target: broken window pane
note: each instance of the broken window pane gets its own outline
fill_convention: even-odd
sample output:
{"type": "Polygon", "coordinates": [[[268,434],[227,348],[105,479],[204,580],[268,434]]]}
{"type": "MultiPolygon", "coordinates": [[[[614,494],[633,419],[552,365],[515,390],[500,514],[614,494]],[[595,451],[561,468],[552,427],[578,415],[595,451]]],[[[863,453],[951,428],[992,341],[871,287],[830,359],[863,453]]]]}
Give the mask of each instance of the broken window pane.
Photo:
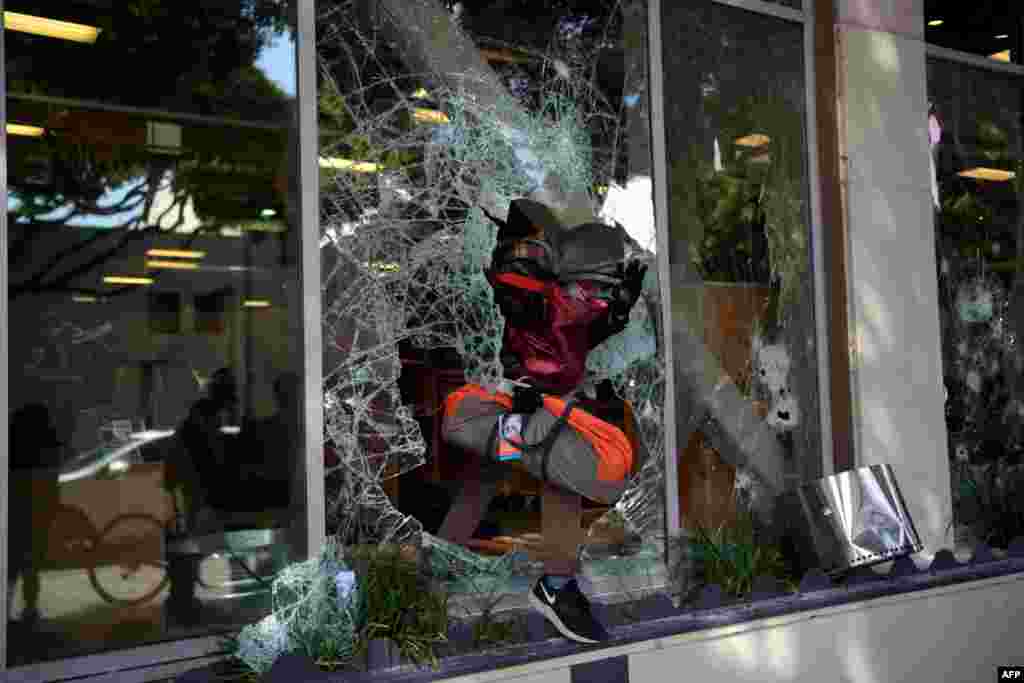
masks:
{"type": "Polygon", "coordinates": [[[1022,82],[1019,78],[938,59],[928,60],[929,130],[933,162],[933,201],[936,214],[936,253],[938,264],[939,302],[951,478],[957,546],[967,549],[982,541],[1002,549],[1024,531],[1024,509],[1018,501],[1022,478],[1020,457],[1024,443],[1024,404],[1020,339],[1022,329],[1021,300],[1024,274],[1021,200],[1022,82]]]}
{"type": "MultiPolygon", "coordinates": [[[[328,530],[349,545],[409,544],[430,549],[431,562],[448,572],[452,588],[472,605],[475,595],[508,595],[509,604],[525,603],[527,579],[545,569],[571,571],[582,558],[582,573],[602,592],[622,593],[637,583],[664,582],[662,478],[664,392],[647,99],[645,2],[350,1],[321,4],[318,30],[324,328],[325,416],[328,456],[328,530]],[[546,489],[531,448],[490,465],[487,439],[499,417],[458,412],[475,400],[485,407],[496,390],[512,394],[507,382],[525,377],[541,386],[548,401],[572,393],[580,402],[566,429],[578,430],[577,418],[604,435],[572,449],[552,446],[551,479],[575,483],[576,493],[546,489]],[[544,283],[540,295],[495,290],[498,264],[548,263],[525,280],[544,283]],[[623,473],[595,474],[594,465],[604,454],[629,450],[631,461],[623,473]],[[541,324],[550,310],[572,321],[559,329],[541,324]],[[517,226],[525,226],[535,243],[510,245],[517,226]],[[526,198],[538,203],[517,218],[512,203],[526,198]],[[627,303],[613,324],[606,324],[620,296],[627,303]],[[489,420],[479,438],[466,424],[489,420]],[[573,456],[592,469],[568,467],[573,456]],[[580,306],[597,313],[583,322],[580,306]]],[[[539,427],[546,402],[525,419],[502,424],[528,439],[539,427]]]]}
{"type": "Polygon", "coordinates": [[[776,495],[821,475],[818,372],[805,129],[804,26],[711,2],[664,3],[662,33],[674,38],[664,43],[673,323],[681,509],[685,526],[711,529],[733,522],[742,510],[732,492],[737,488],[748,490],[754,515],[770,522],[776,495]]]}

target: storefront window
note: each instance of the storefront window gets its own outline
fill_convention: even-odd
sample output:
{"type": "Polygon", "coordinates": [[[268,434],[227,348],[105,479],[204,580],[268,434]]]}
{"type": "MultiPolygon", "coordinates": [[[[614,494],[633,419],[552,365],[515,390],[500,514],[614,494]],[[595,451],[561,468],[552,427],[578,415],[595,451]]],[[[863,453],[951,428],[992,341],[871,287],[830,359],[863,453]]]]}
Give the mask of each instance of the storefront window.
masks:
{"type": "Polygon", "coordinates": [[[1024,15],[1018,3],[993,0],[968,5],[947,0],[925,0],[925,35],[928,43],[961,52],[986,57],[997,62],[1021,64],[1024,45],[1024,15]]]}
{"type": "Polygon", "coordinates": [[[936,216],[936,237],[943,358],[955,528],[958,544],[966,547],[980,541],[1003,548],[1024,532],[1024,509],[1018,494],[1024,484],[1020,455],[1024,452],[1024,362],[1020,342],[1024,328],[1024,256],[1024,216],[1021,212],[1022,174],[1022,114],[1024,110],[1024,80],[936,58],[928,61],[929,133],[934,163],[932,195],[936,216]]]}
{"type": "Polygon", "coordinates": [[[291,555],[283,530],[303,513],[291,482],[300,460],[302,343],[296,172],[294,2],[21,2],[10,0],[4,4],[7,130],[10,434],[7,665],[12,666],[223,631],[260,618],[269,608],[268,576],[291,555]]]}
{"type": "Polygon", "coordinates": [[[663,4],[666,132],[671,246],[673,343],[681,516],[685,526],[696,533],[734,526],[745,543],[756,543],[749,527],[774,527],[777,496],[822,475],[812,256],[806,160],[803,25],[706,1],[663,4]]]}
{"type": "Polygon", "coordinates": [[[526,607],[530,588],[542,572],[579,576],[592,594],[631,595],[664,579],[662,453],[664,397],[647,95],[645,2],[351,2],[322,3],[319,20],[322,249],[324,268],[325,420],[328,452],[328,531],[350,548],[426,547],[432,568],[449,567],[434,584],[452,596],[455,619],[490,607],[526,607]],[[545,482],[541,442],[563,410],[562,397],[578,402],[562,436],[552,440],[545,482]],[[502,405],[518,388],[510,380],[533,386],[544,405],[502,405]],[[504,412],[526,416],[524,423],[504,421],[504,412]]]}

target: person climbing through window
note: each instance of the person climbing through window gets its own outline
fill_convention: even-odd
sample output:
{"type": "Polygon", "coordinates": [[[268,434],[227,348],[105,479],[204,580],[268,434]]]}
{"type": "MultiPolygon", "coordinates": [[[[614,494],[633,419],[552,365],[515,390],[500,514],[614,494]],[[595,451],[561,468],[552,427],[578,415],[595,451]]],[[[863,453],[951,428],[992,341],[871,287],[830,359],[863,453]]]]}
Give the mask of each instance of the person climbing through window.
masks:
{"type": "Polygon", "coordinates": [[[594,222],[565,229],[546,206],[525,198],[512,203],[507,222],[488,216],[499,226],[498,241],[489,277],[506,324],[501,356],[509,380],[495,390],[470,383],[448,396],[444,410],[444,439],[476,455],[477,481],[469,480],[439,531],[439,536],[459,543],[468,539],[484,511],[493,487],[479,483],[495,465],[518,465],[543,482],[542,527],[547,552],[543,574],[531,589],[530,603],[565,637],[585,644],[607,641],[608,633],[596,618],[578,584],[581,497],[614,505],[645,458],[630,405],[610,395],[589,399],[582,391],[588,351],[626,327],[630,310],[639,297],[646,265],[626,259],[622,230],[594,222]]]}

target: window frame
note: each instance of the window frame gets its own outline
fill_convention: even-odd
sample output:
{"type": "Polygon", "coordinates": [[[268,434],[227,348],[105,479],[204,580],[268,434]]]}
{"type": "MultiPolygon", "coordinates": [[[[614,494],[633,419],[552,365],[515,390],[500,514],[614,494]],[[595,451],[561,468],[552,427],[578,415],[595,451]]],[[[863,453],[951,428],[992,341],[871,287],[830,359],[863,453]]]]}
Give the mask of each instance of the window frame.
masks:
{"type": "MultiPolygon", "coordinates": [[[[298,499],[304,513],[293,520],[288,536],[293,553],[301,559],[322,545],[325,539],[324,500],[321,327],[319,226],[317,149],[318,143],[316,79],[315,0],[295,0],[296,92],[299,225],[305,236],[300,242],[300,278],[298,299],[301,303],[304,403],[304,428],[301,450],[306,456],[299,461],[298,499]]],[[[53,681],[71,678],[105,677],[114,671],[121,681],[141,681],[172,677],[188,669],[214,661],[222,652],[222,635],[203,636],[7,668],[7,619],[0,621],[0,681],[53,681]]],[[[0,356],[7,359],[8,337],[7,213],[3,212],[0,224],[0,356]]],[[[7,200],[6,125],[6,54],[4,50],[4,32],[0,30],[0,119],[5,125],[0,134],[0,199],[7,200]]],[[[8,420],[3,419],[0,434],[0,500],[8,499],[8,420]]],[[[8,572],[7,549],[8,507],[0,504],[0,574],[7,580],[8,572]]],[[[5,416],[9,413],[7,360],[0,369],[0,408],[5,416]]],[[[2,614],[7,615],[7,590],[0,594],[2,614]]],[[[0,0],[0,13],[5,3],[0,0]]]]}
{"type": "MultiPolygon", "coordinates": [[[[819,153],[818,99],[816,88],[816,27],[815,0],[803,0],[803,11],[762,0],[710,0],[715,3],[769,16],[802,25],[806,110],[804,124],[810,231],[810,262],[815,291],[814,311],[818,378],[821,462],[822,477],[844,468],[834,455],[840,452],[834,439],[850,439],[850,428],[833,430],[833,413],[847,414],[845,425],[852,424],[848,412],[851,404],[849,396],[837,397],[831,392],[830,355],[841,354],[849,361],[849,351],[844,344],[833,350],[831,340],[846,335],[834,335],[837,323],[826,302],[827,283],[826,264],[830,265],[823,234],[822,188],[819,153]]],[[[663,49],[660,18],[663,0],[648,0],[649,70],[651,102],[652,163],[654,174],[655,225],[658,230],[658,270],[661,292],[666,367],[674,370],[666,372],[666,397],[676,397],[672,335],[671,268],[669,256],[667,160],[665,117],[663,49]]],[[[669,457],[680,449],[674,408],[665,406],[665,527],[669,538],[677,537],[684,531],[678,501],[678,457],[669,457]]]]}
{"type": "MultiPolygon", "coordinates": [[[[955,65],[979,69],[994,74],[1019,78],[1019,86],[1024,92],[1024,64],[1004,63],[982,56],[951,49],[925,42],[926,78],[927,79],[928,68],[927,61],[933,59],[949,62],[955,65]]],[[[947,438],[949,438],[949,427],[946,423],[947,438]]],[[[944,339],[940,338],[940,344],[944,344],[944,339]]],[[[953,487],[952,480],[949,486],[953,487]]]]}
{"type": "MultiPolygon", "coordinates": [[[[305,404],[301,496],[305,513],[293,528],[296,553],[307,556],[325,541],[323,461],[322,354],[319,239],[319,184],[316,79],[315,0],[298,0],[296,25],[300,224],[307,235],[301,247],[302,265],[300,295],[302,301],[304,398],[305,404]]],[[[761,0],[711,0],[715,2],[803,25],[806,104],[805,127],[808,197],[810,202],[811,264],[814,279],[822,464],[823,475],[834,472],[833,423],[835,396],[830,398],[830,332],[837,328],[826,303],[826,267],[830,264],[823,237],[822,188],[819,154],[818,95],[816,91],[815,0],[805,0],[802,11],[761,0]]],[[[220,638],[214,635],[6,669],[6,621],[0,625],[0,680],[55,680],[107,675],[114,670],[125,680],[150,680],[173,675],[216,658],[219,652],[220,638]]],[[[661,20],[662,0],[647,0],[648,50],[653,191],[658,250],[657,262],[662,291],[662,317],[666,366],[674,369],[669,258],[667,164],[661,20]]],[[[674,406],[665,405],[665,527],[670,537],[683,529],[678,503],[677,438],[674,406]]],[[[0,321],[7,322],[7,213],[0,216],[0,321]]],[[[0,574],[7,575],[7,509],[0,505],[0,574]]],[[[6,123],[5,54],[0,30],[0,118],[6,123]]],[[[0,467],[7,472],[7,421],[0,428],[0,467]]],[[[0,408],[8,409],[7,364],[0,371],[0,408]]],[[[0,195],[7,197],[6,147],[5,143],[0,172],[0,195]]],[[[675,372],[666,373],[666,396],[675,401],[675,372]]],[[[6,323],[0,326],[0,355],[6,356],[8,343],[6,323]]],[[[1024,67],[987,64],[993,68],[1024,75],[1024,67]]],[[[0,474],[0,497],[6,499],[8,477],[0,474]]],[[[0,599],[6,615],[6,590],[0,599]]],[[[845,342],[838,350],[848,354],[845,342]]]]}

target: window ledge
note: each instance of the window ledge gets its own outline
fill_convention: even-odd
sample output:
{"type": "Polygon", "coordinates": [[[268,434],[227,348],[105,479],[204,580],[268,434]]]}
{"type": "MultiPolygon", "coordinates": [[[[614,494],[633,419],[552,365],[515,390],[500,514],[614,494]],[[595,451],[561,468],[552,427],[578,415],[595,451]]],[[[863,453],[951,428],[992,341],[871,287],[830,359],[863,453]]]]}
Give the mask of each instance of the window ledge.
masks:
{"type": "MultiPolygon", "coordinates": [[[[741,604],[711,606],[708,600],[716,591],[706,589],[701,601],[703,608],[676,609],[665,596],[659,601],[645,601],[646,615],[634,623],[608,627],[612,640],[599,646],[578,645],[563,638],[542,638],[513,646],[448,657],[441,660],[437,671],[406,664],[362,672],[314,673],[311,663],[292,657],[283,658],[263,680],[268,683],[310,681],[415,683],[440,680],[572,657],[566,666],[619,657],[623,647],[666,638],[747,624],[751,622],[837,607],[864,604],[875,599],[941,588],[1024,573],[1024,543],[1017,541],[1011,549],[1009,559],[997,559],[986,547],[979,548],[969,563],[960,564],[950,551],[939,551],[929,568],[920,569],[908,558],[899,559],[886,575],[865,568],[848,576],[844,585],[835,586],[821,573],[810,573],[801,584],[801,592],[766,596],[741,604]]],[[[541,616],[531,614],[530,632],[546,634],[541,616]]],[[[595,612],[603,608],[595,605],[595,612]]]]}

